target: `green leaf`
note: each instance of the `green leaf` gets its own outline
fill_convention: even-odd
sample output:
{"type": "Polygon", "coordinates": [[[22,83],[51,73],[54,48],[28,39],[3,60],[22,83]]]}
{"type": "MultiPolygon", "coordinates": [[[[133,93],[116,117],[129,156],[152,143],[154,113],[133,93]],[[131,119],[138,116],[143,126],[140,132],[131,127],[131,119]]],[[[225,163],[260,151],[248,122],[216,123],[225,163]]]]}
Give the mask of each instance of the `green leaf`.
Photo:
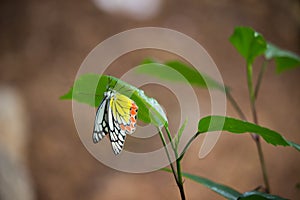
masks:
{"type": "MultiPolygon", "coordinates": [[[[182,173],[183,176],[196,182],[199,183],[215,192],[224,197],[231,200],[237,200],[242,194],[237,191],[236,190],[225,185],[220,184],[212,181],[206,178],[187,173],[182,173]]],[[[171,170],[167,168],[163,168],[162,170],[169,172],[171,172],[171,170]]]]}
{"type": "Polygon", "coordinates": [[[135,69],[135,73],[136,72],[140,74],[146,74],[159,78],[163,80],[167,80],[177,82],[187,82],[192,85],[200,87],[207,88],[218,89],[224,92],[224,86],[206,75],[201,73],[194,68],[180,61],[169,61],[163,64],[152,60],[150,59],[145,59],[139,67],[135,69]]]}
{"type": "Polygon", "coordinates": [[[274,131],[264,127],[248,122],[224,116],[208,116],[201,119],[198,124],[198,128],[199,134],[208,132],[213,131],[226,131],[237,134],[246,133],[254,133],[260,135],[266,142],[274,145],[289,146],[293,147],[299,151],[300,151],[300,146],[297,144],[293,142],[287,140],[277,132],[274,131]]]}
{"type": "Polygon", "coordinates": [[[103,98],[104,93],[107,89],[109,87],[126,96],[134,100],[139,108],[138,119],[146,123],[151,123],[158,127],[167,124],[167,119],[165,114],[162,108],[158,102],[154,99],[146,96],[143,91],[137,88],[114,77],[110,76],[94,74],[83,74],[76,80],[72,88],[64,95],[60,97],[60,99],[67,100],[75,100],[81,103],[84,103],[94,107],[98,107],[103,98]]]}
{"type": "Polygon", "coordinates": [[[268,43],[266,52],[265,53],[266,60],[275,59],[276,69],[277,72],[280,73],[289,69],[300,67],[300,57],[292,52],[281,49],[274,45],[270,43],[268,43]]]}
{"type": "MultiPolygon", "coordinates": [[[[232,188],[225,185],[214,182],[206,178],[188,173],[187,173],[182,172],[182,176],[194,181],[206,187],[229,200],[285,200],[287,199],[278,196],[265,193],[257,191],[252,191],[246,192],[242,194],[236,190],[232,188]]],[[[165,168],[160,169],[167,172],[172,172],[171,169],[165,168]]]]}
{"type": "Polygon", "coordinates": [[[64,95],[60,97],[60,99],[65,100],[69,100],[73,99],[81,103],[84,103],[89,105],[95,107],[99,106],[100,103],[103,98],[104,91],[106,91],[106,87],[108,84],[108,77],[95,74],[83,74],[75,81],[74,85],[70,88],[69,92],[64,95]]]}
{"type": "Polygon", "coordinates": [[[67,100],[72,99],[73,87],[71,87],[69,91],[65,94],[59,97],[59,99],[63,100],[67,100]]]}
{"type": "Polygon", "coordinates": [[[287,200],[287,199],[274,195],[269,194],[257,191],[249,191],[251,192],[246,192],[239,197],[238,200],[287,200]]]}
{"type": "Polygon", "coordinates": [[[252,28],[248,27],[236,27],[233,34],[231,35],[229,39],[230,41],[240,54],[244,57],[247,62],[247,64],[252,64],[255,58],[260,55],[264,53],[266,51],[267,45],[266,41],[260,33],[254,31],[252,28]]]}
{"type": "Polygon", "coordinates": [[[187,119],[185,119],[184,123],[183,123],[178,132],[177,137],[175,137],[175,146],[177,150],[178,146],[178,145],[180,141],[182,134],[185,128],[187,123],[187,119]]]}

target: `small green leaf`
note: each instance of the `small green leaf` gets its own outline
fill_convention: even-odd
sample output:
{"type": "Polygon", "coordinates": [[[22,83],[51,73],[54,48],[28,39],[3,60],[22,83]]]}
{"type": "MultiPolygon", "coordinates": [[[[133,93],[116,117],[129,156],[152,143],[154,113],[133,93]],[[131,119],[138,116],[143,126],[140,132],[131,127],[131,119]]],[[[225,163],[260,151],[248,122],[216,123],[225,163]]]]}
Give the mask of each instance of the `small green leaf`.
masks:
{"type": "Polygon", "coordinates": [[[137,88],[114,77],[104,75],[92,74],[83,74],[76,80],[73,86],[66,94],[60,97],[60,99],[67,100],[75,100],[81,103],[84,103],[94,107],[99,107],[100,103],[103,98],[104,93],[107,89],[109,87],[126,96],[134,100],[139,108],[138,119],[146,123],[151,123],[158,127],[167,124],[167,119],[165,114],[163,110],[159,104],[155,99],[147,97],[142,90],[137,88]]]}
{"type": "Polygon", "coordinates": [[[240,54],[244,57],[247,62],[247,64],[252,64],[255,58],[260,55],[264,53],[267,47],[266,41],[260,33],[254,31],[252,28],[248,27],[236,27],[233,34],[231,35],[229,39],[230,41],[240,54]]]}
{"type": "Polygon", "coordinates": [[[175,137],[175,146],[177,150],[178,146],[178,145],[180,141],[182,134],[185,128],[187,123],[187,119],[185,119],[184,123],[183,123],[178,132],[177,137],[175,137]]]}
{"type": "Polygon", "coordinates": [[[244,133],[254,133],[260,135],[266,142],[274,145],[289,146],[293,147],[298,150],[300,150],[299,145],[293,142],[287,140],[282,136],[278,133],[274,131],[264,127],[248,122],[224,116],[208,116],[201,119],[198,124],[198,129],[199,133],[204,133],[212,131],[227,131],[233,133],[239,134],[244,133]],[[224,122],[224,124],[221,123],[224,122]]]}
{"type": "Polygon", "coordinates": [[[166,80],[177,82],[187,82],[192,85],[194,85],[200,87],[216,89],[218,89],[224,92],[224,86],[206,75],[201,73],[192,67],[180,61],[170,61],[162,64],[162,63],[157,62],[150,59],[145,59],[139,67],[135,69],[135,73],[136,72],[140,74],[147,74],[161,79],[166,80]]]}
{"type": "Polygon", "coordinates": [[[71,87],[69,91],[65,94],[61,96],[60,97],[59,99],[63,100],[67,100],[72,99],[73,87],[71,87]]]}
{"type": "Polygon", "coordinates": [[[287,200],[287,199],[274,195],[269,194],[257,191],[249,191],[251,192],[246,192],[239,197],[238,200],[287,200]]]}
{"type": "MultiPolygon", "coordinates": [[[[225,185],[220,184],[212,181],[206,178],[187,173],[182,173],[183,176],[196,182],[199,183],[215,192],[224,197],[231,200],[237,200],[242,194],[237,191],[236,190],[225,185]]],[[[163,168],[162,170],[169,172],[171,172],[171,170],[167,168],[163,168]]]]}
{"type": "Polygon", "coordinates": [[[268,43],[266,52],[265,53],[266,60],[275,59],[276,69],[277,72],[280,73],[289,69],[300,67],[300,57],[292,52],[281,49],[274,45],[270,43],[268,43]]]}

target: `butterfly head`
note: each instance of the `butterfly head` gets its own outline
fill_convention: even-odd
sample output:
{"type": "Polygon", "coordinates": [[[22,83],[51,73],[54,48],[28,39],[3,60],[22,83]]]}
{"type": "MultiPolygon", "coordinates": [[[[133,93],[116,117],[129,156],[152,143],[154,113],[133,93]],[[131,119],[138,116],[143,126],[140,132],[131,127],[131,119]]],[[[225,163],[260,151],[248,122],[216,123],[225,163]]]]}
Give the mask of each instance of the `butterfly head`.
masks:
{"type": "Polygon", "coordinates": [[[106,92],[105,91],[104,96],[108,97],[112,98],[111,97],[115,96],[116,93],[113,89],[109,88],[108,88],[106,92]]]}

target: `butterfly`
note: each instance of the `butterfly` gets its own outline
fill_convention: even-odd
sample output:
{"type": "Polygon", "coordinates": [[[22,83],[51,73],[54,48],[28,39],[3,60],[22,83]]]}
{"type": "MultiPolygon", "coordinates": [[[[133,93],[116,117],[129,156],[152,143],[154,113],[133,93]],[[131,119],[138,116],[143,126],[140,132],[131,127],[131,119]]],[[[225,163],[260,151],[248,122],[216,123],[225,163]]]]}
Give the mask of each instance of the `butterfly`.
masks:
{"type": "Polygon", "coordinates": [[[126,96],[119,93],[114,90],[109,89],[104,93],[104,97],[97,110],[95,118],[94,129],[92,138],[94,143],[98,143],[105,135],[109,134],[109,136],[113,151],[115,155],[119,155],[123,148],[126,136],[126,134],[132,134],[136,129],[136,123],[137,117],[138,107],[135,102],[126,96]]]}

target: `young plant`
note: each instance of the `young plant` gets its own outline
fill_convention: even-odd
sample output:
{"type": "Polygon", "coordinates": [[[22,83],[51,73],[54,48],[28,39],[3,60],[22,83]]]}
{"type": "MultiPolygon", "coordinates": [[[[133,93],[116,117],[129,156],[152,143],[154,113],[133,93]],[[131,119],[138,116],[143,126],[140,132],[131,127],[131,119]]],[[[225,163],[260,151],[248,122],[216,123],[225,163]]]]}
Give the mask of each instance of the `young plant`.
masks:
{"type": "MultiPolygon", "coordinates": [[[[164,65],[178,72],[186,78],[191,85],[205,88],[220,89],[225,92],[229,101],[237,112],[241,119],[237,119],[226,116],[207,116],[199,120],[198,127],[198,131],[193,136],[185,145],[182,152],[178,152],[178,145],[187,122],[186,120],[180,128],[176,136],[173,139],[168,127],[168,121],[160,105],[153,99],[146,96],[143,91],[116,78],[103,75],[91,74],[84,74],[78,78],[68,93],[61,97],[61,99],[72,99],[91,106],[98,107],[109,82],[110,78],[114,85],[119,83],[121,89],[115,89],[120,93],[133,100],[139,108],[138,119],[146,123],[153,123],[157,128],[171,168],[163,168],[162,170],[172,173],[179,190],[182,199],[186,199],[183,183],[183,177],[190,179],[208,188],[226,198],[234,200],[239,199],[285,199],[278,196],[269,194],[270,188],[263,154],[261,146],[261,139],[275,146],[290,146],[300,151],[300,145],[286,139],[279,133],[275,131],[259,125],[256,108],[255,104],[263,77],[265,71],[270,61],[275,59],[276,71],[280,73],[286,70],[300,66],[300,57],[295,54],[288,51],[282,50],[266,41],[261,34],[248,27],[237,27],[229,40],[245,60],[247,72],[247,82],[253,121],[254,123],[248,122],[246,116],[231,94],[231,90],[226,85],[224,89],[222,85],[205,75],[200,73],[189,66],[179,61],[171,61],[164,63],[164,65]],[[182,172],[181,162],[188,148],[195,139],[201,134],[210,132],[213,131],[225,131],[236,134],[250,133],[256,145],[261,166],[264,182],[264,187],[262,191],[257,190],[241,193],[230,187],[216,183],[206,178],[191,174],[182,172]],[[253,62],[258,56],[263,56],[265,60],[262,65],[260,71],[256,84],[253,84],[253,62]],[[162,127],[167,134],[167,141],[161,130],[162,127]],[[171,152],[166,146],[168,140],[171,145],[171,152]],[[175,156],[176,161],[172,163],[171,158],[171,154],[175,156]],[[225,122],[220,125],[220,121],[225,122]]],[[[149,70],[149,67],[143,68],[143,66],[139,67],[137,72],[146,74],[168,80],[178,81],[167,72],[160,69],[161,64],[151,60],[144,61],[157,70],[149,70]]]]}

